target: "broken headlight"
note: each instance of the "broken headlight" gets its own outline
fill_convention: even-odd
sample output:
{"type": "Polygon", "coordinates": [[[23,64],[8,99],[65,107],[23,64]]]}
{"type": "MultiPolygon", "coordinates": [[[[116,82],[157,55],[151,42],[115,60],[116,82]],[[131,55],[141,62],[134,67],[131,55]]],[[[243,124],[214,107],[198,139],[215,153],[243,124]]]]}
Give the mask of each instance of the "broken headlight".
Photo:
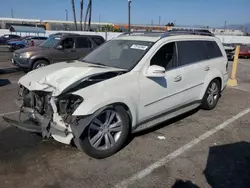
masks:
{"type": "Polygon", "coordinates": [[[77,108],[83,101],[83,98],[80,96],[71,94],[68,94],[64,95],[59,98],[58,99],[58,111],[60,115],[67,114],[73,114],[73,113],[77,108]]]}

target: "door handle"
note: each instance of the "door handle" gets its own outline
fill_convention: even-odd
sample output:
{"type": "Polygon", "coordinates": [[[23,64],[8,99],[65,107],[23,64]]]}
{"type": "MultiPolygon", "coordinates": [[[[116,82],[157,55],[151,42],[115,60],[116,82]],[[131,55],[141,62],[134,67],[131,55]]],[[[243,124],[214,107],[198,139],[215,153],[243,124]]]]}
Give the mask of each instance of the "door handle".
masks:
{"type": "Polygon", "coordinates": [[[181,76],[177,76],[174,80],[174,82],[178,82],[182,80],[182,77],[181,76]]]}
{"type": "Polygon", "coordinates": [[[210,69],[209,65],[208,67],[207,65],[204,70],[207,71],[211,70],[210,69]]]}

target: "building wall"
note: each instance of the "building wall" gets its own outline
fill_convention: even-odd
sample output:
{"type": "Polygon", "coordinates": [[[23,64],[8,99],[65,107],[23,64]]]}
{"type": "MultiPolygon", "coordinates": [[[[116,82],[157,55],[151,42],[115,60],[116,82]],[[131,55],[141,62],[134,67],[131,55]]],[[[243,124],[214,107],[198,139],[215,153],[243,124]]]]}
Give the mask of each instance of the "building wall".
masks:
{"type": "MultiPolygon", "coordinates": [[[[250,44],[250,37],[248,36],[240,36],[228,35],[230,36],[223,35],[225,36],[220,35],[216,35],[216,37],[220,38],[220,40],[224,43],[235,43],[250,44]]],[[[116,37],[120,35],[122,33],[112,32],[107,32],[107,34],[104,32],[89,32],[74,31],[72,32],[74,33],[83,34],[94,35],[98,35],[102,36],[106,39],[109,40],[116,37]]],[[[46,31],[45,37],[46,36],[50,36],[48,35],[53,34],[59,32],[71,32],[73,31],[46,31]]],[[[5,29],[0,29],[0,36],[10,33],[9,30],[5,29]]],[[[21,34],[24,35],[25,35],[25,33],[21,34]]],[[[40,34],[41,36],[44,34],[40,34]]]]}

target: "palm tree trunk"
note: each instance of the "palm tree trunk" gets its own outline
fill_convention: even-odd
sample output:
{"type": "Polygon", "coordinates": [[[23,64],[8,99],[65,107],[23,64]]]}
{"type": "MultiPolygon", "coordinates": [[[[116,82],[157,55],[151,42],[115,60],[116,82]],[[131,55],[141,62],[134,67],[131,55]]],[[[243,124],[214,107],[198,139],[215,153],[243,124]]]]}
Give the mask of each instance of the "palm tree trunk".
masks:
{"type": "Polygon", "coordinates": [[[80,10],[81,8],[80,13],[80,21],[81,31],[83,31],[83,27],[82,23],[83,13],[84,4],[84,0],[81,0],[80,3],[80,10]]]}
{"type": "Polygon", "coordinates": [[[75,26],[76,32],[77,30],[77,25],[76,18],[75,5],[74,0],[72,0],[72,7],[74,20],[75,26]]]}
{"type": "Polygon", "coordinates": [[[91,23],[92,9],[92,0],[89,0],[89,16],[88,29],[90,32],[91,23]]]}
{"type": "Polygon", "coordinates": [[[84,31],[86,31],[86,26],[87,18],[89,11],[89,3],[88,5],[85,16],[84,27],[84,31]]]}

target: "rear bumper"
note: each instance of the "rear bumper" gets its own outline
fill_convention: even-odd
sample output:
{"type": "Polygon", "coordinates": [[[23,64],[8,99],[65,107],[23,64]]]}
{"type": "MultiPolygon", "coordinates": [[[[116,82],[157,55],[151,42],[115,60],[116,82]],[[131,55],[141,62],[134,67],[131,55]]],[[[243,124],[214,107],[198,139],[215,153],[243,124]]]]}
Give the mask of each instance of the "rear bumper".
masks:
{"type": "Polygon", "coordinates": [[[224,83],[222,87],[222,91],[226,88],[228,80],[229,80],[229,75],[230,74],[226,73],[225,72],[224,76],[223,80],[224,78],[224,83]]]}

